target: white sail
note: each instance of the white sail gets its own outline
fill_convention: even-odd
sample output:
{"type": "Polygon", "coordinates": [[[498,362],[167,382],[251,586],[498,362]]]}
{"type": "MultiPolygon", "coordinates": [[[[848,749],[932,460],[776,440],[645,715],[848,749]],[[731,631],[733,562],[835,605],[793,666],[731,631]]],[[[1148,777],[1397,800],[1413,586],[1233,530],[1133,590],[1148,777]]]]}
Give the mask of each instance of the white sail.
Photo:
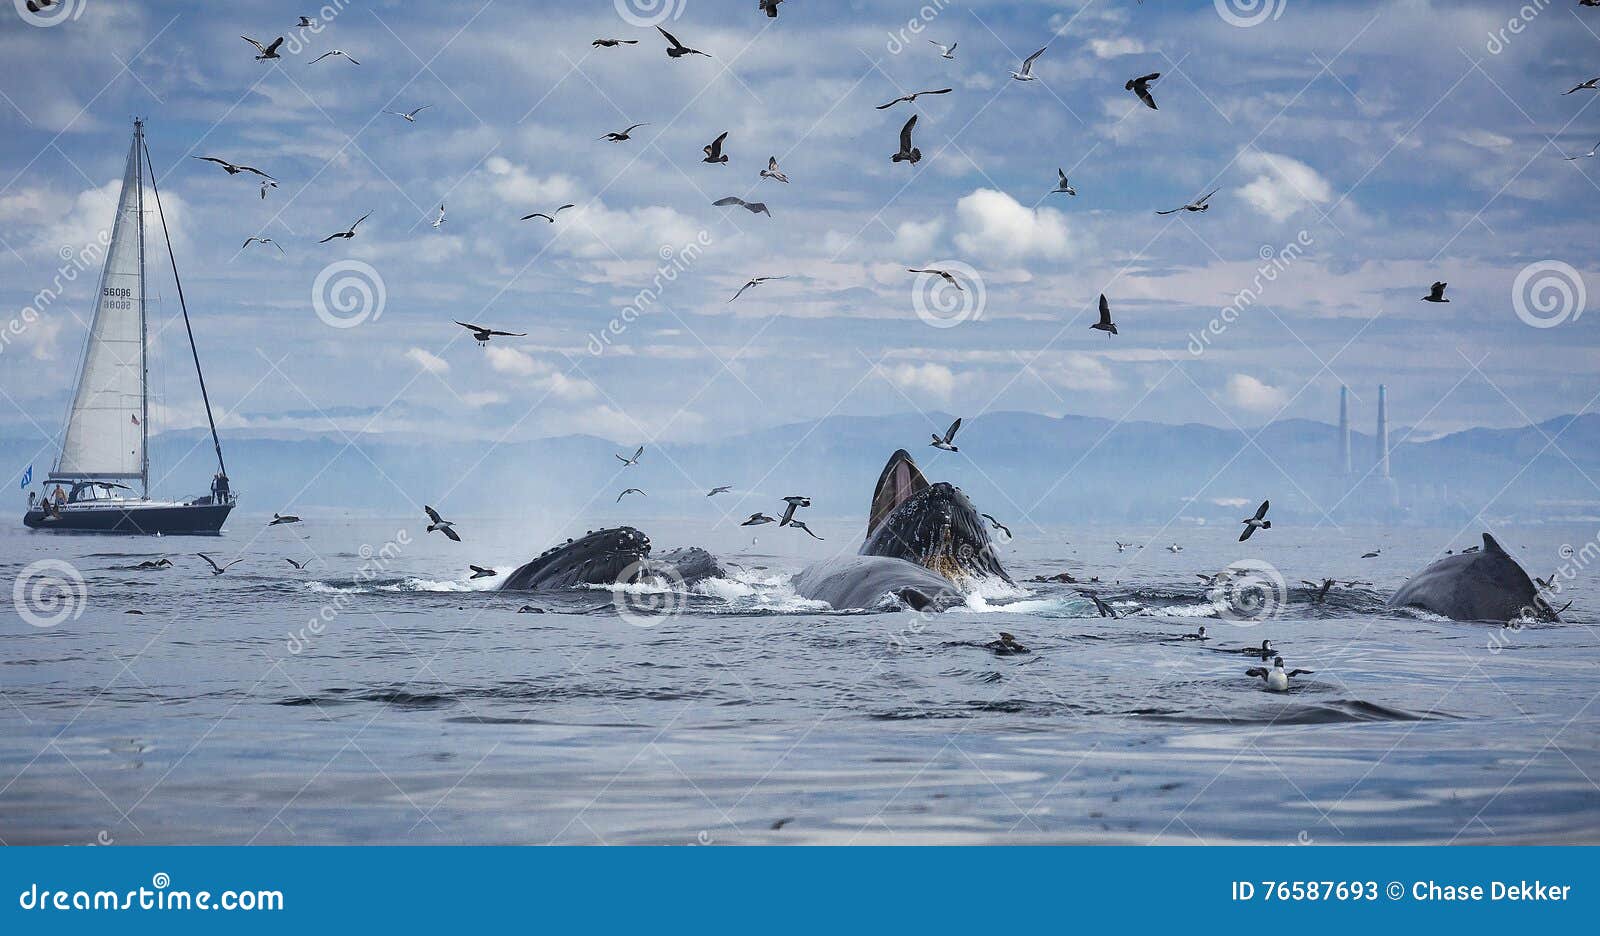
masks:
{"type": "Polygon", "coordinates": [[[66,424],[60,456],[52,474],[58,478],[145,479],[146,423],[142,199],[140,139],[137,133],[128,158],[122,190],[97,295],[96,307],[81,365],[75,396],[66,424]]]}

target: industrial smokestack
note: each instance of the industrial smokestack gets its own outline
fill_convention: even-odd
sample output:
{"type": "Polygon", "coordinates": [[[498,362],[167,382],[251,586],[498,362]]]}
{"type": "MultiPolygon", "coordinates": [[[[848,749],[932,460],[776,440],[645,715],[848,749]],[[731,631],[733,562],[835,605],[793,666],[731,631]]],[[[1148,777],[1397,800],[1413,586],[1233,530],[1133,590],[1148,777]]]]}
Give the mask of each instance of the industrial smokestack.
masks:
{"type": "Polygon", "coordinates": [[[1376,441],[1379,476],[1386,479],[1390,477],[1390,452],[1389,445],[1386,388],[1383,384],[1378,387],[1378,402],[1377,435],[1376,441]]]}
{"type": "Polygon", "coordinates": [[[1351,452],[1351,438],[1348,405],[1348,386],[1341,386],[1340,391],[1339,416],[1339,442],[1338,469],[1342,476],[1348,477],[1352,473],[1351,452]]]}

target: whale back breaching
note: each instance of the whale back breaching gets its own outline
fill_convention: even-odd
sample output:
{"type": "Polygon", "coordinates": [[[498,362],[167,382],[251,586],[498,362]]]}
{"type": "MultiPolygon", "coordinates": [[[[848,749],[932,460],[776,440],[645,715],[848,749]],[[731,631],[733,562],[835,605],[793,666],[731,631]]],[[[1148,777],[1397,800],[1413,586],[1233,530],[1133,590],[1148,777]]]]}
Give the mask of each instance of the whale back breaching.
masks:
{"type": "Polygon", "coordinates": [[[1481,551],[1450,555],[1436,561],[1408,580],[1387,603],[1392,608],[1407,607],[1418,608],[1456,620],[1505,622],[1526,617],[1544,621],[1560,621],[1558,613],[1539,593],[1534,583],[1522,568],[1491,535],[1484,533],[1481,551]]]}
{"type": "Polygon", "coordinates": [[[866,540],[859,552],[865,556],[883,556],[907,560],[953,580],[990,577],[1011,581],[996,555],[987,528],[975,506],[960,489],[946,482],[928,483],[907,451],[899,449],[890,458],[873,493],[866,540]]]}

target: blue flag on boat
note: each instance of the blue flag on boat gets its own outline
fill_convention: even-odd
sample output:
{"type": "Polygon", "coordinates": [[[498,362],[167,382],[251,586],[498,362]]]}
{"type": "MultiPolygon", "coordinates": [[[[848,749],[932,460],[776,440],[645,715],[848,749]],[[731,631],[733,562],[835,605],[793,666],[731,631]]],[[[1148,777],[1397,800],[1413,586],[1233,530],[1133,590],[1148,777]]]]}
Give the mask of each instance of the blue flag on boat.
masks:
{"type": "Polygon", "coordinates": [[[31,483],[33,475],[33,470],[31,464],[26,470],[22,477],[20,487],[25,490],[31,483]]]}

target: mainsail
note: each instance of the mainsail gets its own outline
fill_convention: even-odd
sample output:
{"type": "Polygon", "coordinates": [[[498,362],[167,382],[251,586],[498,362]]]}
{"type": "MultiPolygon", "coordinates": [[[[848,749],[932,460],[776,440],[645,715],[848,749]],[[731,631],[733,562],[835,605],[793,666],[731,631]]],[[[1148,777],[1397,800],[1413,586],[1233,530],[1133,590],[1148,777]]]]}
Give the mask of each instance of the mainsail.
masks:
{"type": "Polygon", "coordinates": [[[51,477],[66,479],[137,479],[147,483],[147,412],[145,346],[145,310],[140,135],[137,131],[128,156],[121,194],[97,295],[96,306],[59,457],[51,477]]]}

